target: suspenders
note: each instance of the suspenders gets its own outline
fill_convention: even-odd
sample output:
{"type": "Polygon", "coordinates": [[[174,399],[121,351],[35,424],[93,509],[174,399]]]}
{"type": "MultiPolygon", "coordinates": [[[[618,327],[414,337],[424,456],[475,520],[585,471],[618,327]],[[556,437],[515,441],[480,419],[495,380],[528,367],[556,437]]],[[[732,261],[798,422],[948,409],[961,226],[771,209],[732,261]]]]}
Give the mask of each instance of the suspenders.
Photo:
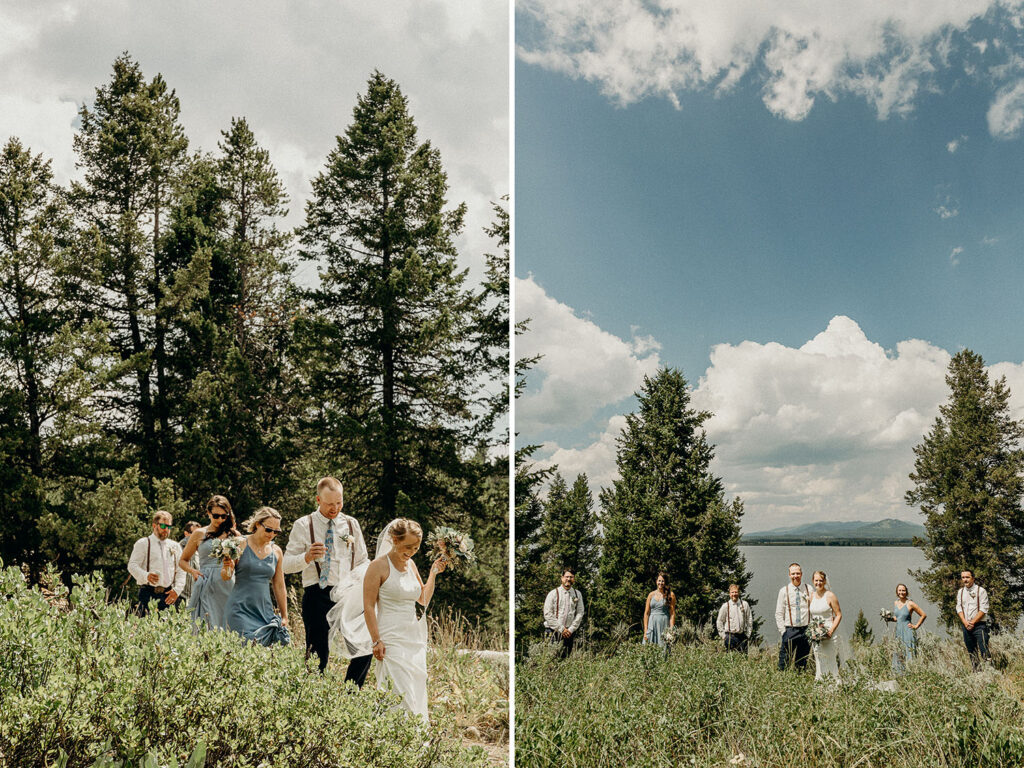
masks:
{"type": "MultiPolygon", "coordinates": [[[[350,570],[354,567],[355,545],[353,526],[351,518],[347,518],[349,533],[350,537],[352,537],[350,563],[350,570]]],[[[315,538],[313,524],[312,515],[308,517],[310,544],[312,544],[315,538]]],[[[318,560],[313,561],[317,571],[318,579],[321,575],[321,567],[318,560]]]]}

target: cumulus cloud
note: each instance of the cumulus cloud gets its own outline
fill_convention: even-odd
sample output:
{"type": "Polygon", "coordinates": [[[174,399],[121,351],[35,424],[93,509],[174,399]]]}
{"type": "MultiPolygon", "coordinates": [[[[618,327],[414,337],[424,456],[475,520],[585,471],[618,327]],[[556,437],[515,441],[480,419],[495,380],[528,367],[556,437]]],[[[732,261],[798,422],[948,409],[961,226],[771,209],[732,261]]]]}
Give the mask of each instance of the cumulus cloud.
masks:
{"type": "Polygon", "coordinates": [[[581,317],[571,308],[547,295],[543,288],[530,278],[515,280],[516,318],[529,320],[529,330],[516,338],[515,357],[542,356],[528,377],[529,388],[516,405],[516,429],[528,434],[553,427],[569,427],[585,423],[604,407],[620,402],[639,389],[645,375],[654,375],[660,364],[657,342],[647,336],[634,335],[633,339],[627,340],[603,330],[590,320],[581,317]]]}
{"type": "MultiPolygon", "coordinates": [[[[742,497],[746,508],[745,529],[751,531],[823,519],[850,520],[912,517],[913,511],[903,502],[914,460],[912,449],[931,428],[940,406],[949,397],[944,378],[952,355],[925,340],[907,339],[890,351],[868,338],[854,319],[836,315],[827,328],[799,347],[748,341],[713,346],[709,365],[693,393],[692,406],[713,412],[705,427],[717,450],[713,471],[724,479],[728,495],[742,497]]],[[[543,466],[557,465],[567,478],[586,471],[595,492],[615,480],[615,441],[626,421],[618,414],[587,444],[569,449],[552,442],[545,444],[543,466]]],[[[989,367],[991,378],[1005,377],[1011,391],[1012,417],[1024,419],[1024,363],[999,362],[989,367]]]]}
{"type": "Polygon", "coordinates": [[[949,257],[950,265],[953,267],[959,266],[960,262],[959,256],[963,253],[964,249],[962,246],[955,246],[951,251],[949,257]]]}
{"type": "Polygon", "coordinates": [[[946,148],[949,153],[954,154],[968,139],[968,135],[964,134],[947,143],[946,148]]]}
{"type": "Polygon", "coordinates": [[[441,152],[451,187],[449,200],[468,203],[466,229],[458,244],[466,265],[479,269],[480,256],[495,247],[482,230],[493,220],[490,203],[509,191],[508,8],[488,0],[406,2],[402,0],[321,2],[301,0],[284,4],[263,0],[226,0],[216,3],[188,0],[171,3],[132,3],[119,0],[8,0],[0,5],[0,142],[15,134],[30,148],[53,158],[56,178],[63,183],[75,175],[71,136],[78,106],[93,99],[95,88],[109,81],[112,61],[127,50],[150,78],[159,72],[176,91],[182,104],[182,121],[194,149],[213,151],[232,117],[245,117],[279,170],[291,200],[288,225],[301,224],[311,176],[320,171],[335,139],[350,124],[355,100],[375,68],[398,81],[408,99],[422,140],[429,139],[441,152]]]}
{"type": "MultiPolygon", "coordinates": [[[[812,3],[766,2],[750,4],[736,0],[621,0],[520,0],[516,6],[529,21],[528,36],[517,52],[522,60],[598,84],[607,96],[623,106],[648,96],[665,97],[678,106],[678,93],[696,89],[728,90],[745,77],[757,78],[765,105],[775,114],[791,120],[803,120],[818,99],[851,94],[867,99],[881,118],[908,113],[919,93],[935,88],[935,73],[951,64],[954,35],[964,35],[978,19],[1003,19],[1021,6],[1019,0],[1008,3],[991,0],[923,0],[895,5],[870,0],[812,3]]],[[[971,42],[974,58],[983,55],[988,45],[971,42]]]]}

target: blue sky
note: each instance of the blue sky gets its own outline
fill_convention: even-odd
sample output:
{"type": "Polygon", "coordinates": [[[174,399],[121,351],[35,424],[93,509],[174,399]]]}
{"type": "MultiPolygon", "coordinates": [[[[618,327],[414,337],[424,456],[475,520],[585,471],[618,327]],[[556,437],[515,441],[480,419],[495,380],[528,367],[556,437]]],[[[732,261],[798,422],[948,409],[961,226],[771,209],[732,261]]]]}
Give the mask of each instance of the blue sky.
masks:
{"type": "Polygon", "coordinates": [[[517,16],[516,113],[516,312],[535,319],[517,349],[545,354],[515,412],[521,439],[546,444],[539,458],[558,463],[565,475],[586,471],[596,489],[614,478],[614,437],[643,375],[663,364],[681,368],[695,389],[694,402],[717,413],[707,427],[719,448],[716,469],[747,503],[747,530],[820,518],[861,519],[915,516],[903,503],[912,452],[946,395],[942,376],[950,354],[969,346],[1024,393],[1020,288],[1024,283],[1024,147],[1019,136],[1024,116],[1024,76],[1019,13],[986,12],[986,3],[911,6],[895,19],[878,2],[851,3],[845,20],[770,2],[758,20],[739,20],[713,2],[618,4],[599,0],[584,15],[570,3],[519,3],[517,16]]]}

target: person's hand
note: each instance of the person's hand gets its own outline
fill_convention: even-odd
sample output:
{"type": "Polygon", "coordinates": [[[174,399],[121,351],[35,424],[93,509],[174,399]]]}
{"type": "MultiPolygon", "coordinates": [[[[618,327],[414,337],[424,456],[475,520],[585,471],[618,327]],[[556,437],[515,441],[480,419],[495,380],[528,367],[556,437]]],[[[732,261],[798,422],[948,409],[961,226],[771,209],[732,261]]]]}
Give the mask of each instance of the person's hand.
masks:
{"type": "Polygon", "coordinates": [[[431,572],[437,574],[443,572],[447,567],[448,561],[446,557],[440,557],[434,561],[431,568],[431,572]]]}
{"type": "Polygon", "coordinates": [[[147,579],[148,583],[152,586],[156,586],[159,580],[159,575],[155,572],[148,572],[147,579]]]}
{"type": "Polygon", "coordinates": [[[569,639],[572,635],[571,631],[566,628],[562,630],[562,637],[565,639],[569,639]]]}
{"type": "Polygon", "coordinates": [[[198,570],[193,573],[193,578],[197,581],[203,578],[205,578],[202,572],[198,570]]]}
{"type": "Polygon", "coordinates": [[[224,558],[222,562],[222,567],[226,568],[230,570],[233,570],[235,566],[235,561],[230,558],[224,558]]]}
{"type": "Polygon", "coordinates": [[[288,627],[289,625],[288,617],[283,615],[282,619],[282,623],[281,621],[283,627],[288,627]]]}
{"type": "Polygon", "coordinates": [[[379,661],[383,661],[385,656],[385,646],[383,641],[378,641],[373,647],[372,651],[374,658],[379,661]]]}
{"type": "Polygon", "coordinates": [[[175,590],[171,589],[166,594],[165,604],[170,605],[175,603],[179,596],[175,590]]]}
{"type": "Polygon", "coordinates": [[[305,556],[305,562],[308,564],[321,557],[326,556],[326,548],[324,544],[319,542],[312,543],[305,556]]]}

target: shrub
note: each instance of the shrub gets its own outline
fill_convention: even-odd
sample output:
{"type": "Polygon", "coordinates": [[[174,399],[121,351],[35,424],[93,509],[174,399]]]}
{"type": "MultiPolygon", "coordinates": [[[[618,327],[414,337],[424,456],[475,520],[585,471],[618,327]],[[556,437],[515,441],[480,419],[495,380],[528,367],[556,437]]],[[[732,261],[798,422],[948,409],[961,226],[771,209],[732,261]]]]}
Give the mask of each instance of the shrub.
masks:
{"type": "Polygon", "coordinates": [[[188,614],[171,611],[142,618],[126,617],[124,603],[108,603],[98,576],[76,577],[70,595],[51,574],[55,590],[49,598],[38,588],[30,588],[18,569],[0,570],[0,755],[2,768],[47,768],[62,761],[66,768],[90,767],[95,761],[184,765],[198,747],[205,747],[205,765],[328,768],[366,765],[401,768],[482,765],[482,749],[464,750],[455,738],[450,716],[442,716],[428,729],[396,707],[397,696],[368,687],[359,693],[332,670],[322,676],[307,670],[303,653],[295,647],[269,649],[242,644],[234,634],[220,631],[192,633],[188,614]]]}

